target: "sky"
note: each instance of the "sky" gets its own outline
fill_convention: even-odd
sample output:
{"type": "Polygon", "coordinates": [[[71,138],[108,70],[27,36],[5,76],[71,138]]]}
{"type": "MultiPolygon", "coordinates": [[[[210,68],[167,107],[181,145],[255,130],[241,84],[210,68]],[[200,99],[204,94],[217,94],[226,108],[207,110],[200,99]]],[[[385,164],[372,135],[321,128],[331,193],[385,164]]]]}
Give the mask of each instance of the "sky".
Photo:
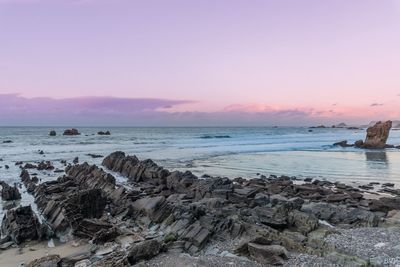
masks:
{"type": "Polygon", "coordinates": [[[111,124],[137,126],[255,125],[259,126],[332,124],[341,122],[354,123],[367,123],[373,120],[400,119],[400,0],[203,0],[199,1],[177,0],[0,0],[0,125],[51,124],[111,124]]]}

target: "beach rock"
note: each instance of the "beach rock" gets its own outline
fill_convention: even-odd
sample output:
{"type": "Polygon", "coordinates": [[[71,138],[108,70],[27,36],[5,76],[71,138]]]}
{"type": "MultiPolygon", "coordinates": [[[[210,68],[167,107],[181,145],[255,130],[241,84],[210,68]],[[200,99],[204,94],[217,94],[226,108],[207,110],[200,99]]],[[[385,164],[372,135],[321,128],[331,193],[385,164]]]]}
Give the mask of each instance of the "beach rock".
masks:
{"type": "Polygon", "coordinates": [[[99,218],[102,216],[107,200],[102,194],[100,189],[89,189],[70,193],[64,183],[60,185],[48,183],[43,183],[36,189],[36,202],[39,208],[42,212],[43,217],[47,220],[53,231],[61,234],[67,232],[72,228],[73,234],[92,238],[94,233],[105,228],[111,228],[108,224],[106,226],[99,222],[100,223],[84,220],[86,219],[99,218]]]}
{"type": "Polygon", "coordinates": [[[288,252],[285,247],[279,245],[263,244],[263,241],[261,244],[253,242],[244,243],[240,248],[235,251],[240,254],[251,258],[263,264],[272,265],[283,265],[288,258],[288,252]]]}
{"type": "Polygon", "coordinates": [[[103,243],[114,241],[114,240],[119,234],[119,232],[117,228],[115,227],[111,227],[113,228],[105,228],[100,230],[96,232],[95,233],[93,238],[92,241],[93,244],[105,244],[103,243]]]}
{"type": "Polygon", "coordinates": [[[373,212],[358,208],[349,208],[345,206],[340,206],[332,204],[326,203],[309,203],[302,206],[301,211],[313,215],[320,220],[324,220],[334,225],[339,225],[344,224],[361,227],[362,226],[375,227],[378,225],[380,218],[378,215],[373,212]]]}
{"type": "Polygon", "coordinates": [[[30,206],[21,206],[19,208],[7,211],[3,218],[2,225],[2,230],[3,234],[11,237],[16,244],[20,244],[27,240],[36,240],[39,238],[39,234],[40,224],[36,216],[33,212],[30,206]]]}
{"type": "Polygon", "coordinates": [[[2,200],[7,201],[13,200],[17,200],[21,199],[21,195],[19,192],[18,188],[14,185],[13,187],[9,185],[3,181],[1,181],[0,184],[2,187],[1,196],[2,200]]]}
{"type": "Polygon", "coordinates": [[[378,122],[373,126],[368,128],[367,131],[367,135],[365,141],[363,145],[364,148],[374,148],[381,149],[386,147],[386,142],[389,136],[389,133],[392,126],[392,121],[387,121],[383,123],[382,122],[378,122]]]}
{"type": "Polygon", "coordinates": [[[152,181],[157,182],[158,179],[165,179],[169,175],[168,171],[159,166],[150,159],[139,161],[136,156],[125,156],[125,153],[119,151],[113,153],[108,156],[103,160],[102,165],[113,171],[120,172],[124,176],[129,177],[133,182],[152,181]]]}
{"type": "Polygon", "coordinates": [[[76,156],[73,160],[73,164],[78,164],[79,162],[79,158],[77,157],[76,156]]]}
{"type": "Polygon", "coordinates": [[[6,144],[13,143],[13,141],[11,140],[5,140],[1,143],[6,144]]]}
{"type": "Polygon", "coordinates": [[[66,129],[63,134],[63,135],[72,136],[76,135],[80,135],[80,134],[78,130],[74,128],[70,129],[66,129]]]}
{"type": "Polygon", "coordinates": [[[162,245],[159,241],[155,240],[147,240],[149,241],[145,241],[135,244],[130,248],[129,247],[127,258],[130,264],[134,264],[142,260],[148,260],[158,255],[163,249],[162,245]]]}
{"type": "Polygon", "coordinates": [[[60,266],[59,264],[61,261],[61,259],[59,255],[48,255],[50,256],[46,256],[39,259],[36,259],[32,261],[28,264],[28,267],[56,267],[60,266]]]}
{"type": "Polygon", "coordinates": [[[49,135],[52,136],[56,136],[57,135],[56,131],[52,130],[53,131],[50,131],[49,135]]]}

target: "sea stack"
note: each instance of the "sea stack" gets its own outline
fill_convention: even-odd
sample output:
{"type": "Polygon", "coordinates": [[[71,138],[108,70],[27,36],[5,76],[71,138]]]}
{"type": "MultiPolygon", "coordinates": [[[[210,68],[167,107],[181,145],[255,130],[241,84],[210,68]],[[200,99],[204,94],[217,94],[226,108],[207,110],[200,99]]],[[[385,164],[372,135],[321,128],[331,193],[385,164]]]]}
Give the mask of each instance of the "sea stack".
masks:
{"type": "Polygon", "coordinates": [[[375,125],[368,128],[366,138],[364,144],[361,146],[364,148],[372,148],[381,149],[387,147],[386,143],[389,136],[390,130],[392,126],[392,121],[388,120],[390,121],[382,122],[378,121],[375,125]]]}

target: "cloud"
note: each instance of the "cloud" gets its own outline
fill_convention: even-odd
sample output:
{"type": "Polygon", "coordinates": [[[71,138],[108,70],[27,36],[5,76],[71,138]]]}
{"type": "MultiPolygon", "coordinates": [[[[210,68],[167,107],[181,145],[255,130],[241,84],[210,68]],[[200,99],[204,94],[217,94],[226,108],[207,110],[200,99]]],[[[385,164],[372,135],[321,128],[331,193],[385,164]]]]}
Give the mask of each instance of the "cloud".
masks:
{"type": "Polygon", "coordinates": [[[372,103],[370,106],[373,107],[382,106],[385,104],[381,103],[372,103]]]}
{"type": "MultiPolygon", "coordinates": [[[[372,111],[367,109],[342,108],[337,110],[306,107],[289,107],[260,104],[234,104],[227,106],[219,111],[211,112],[193,110],[195,101],[184,100],[142,98],[89,97],[81,97],[58,99],[44,97],[28,98],[15,94],[0,94],[0,125],[9,126],[23,126],[27,125],[38,126],[163,126],[269,126],[273,125],[286,126],[318,125],[322,123],[328,125],[335,124],[341,121],[352,122],[361,122],[388,117],[382,109],[372,111]],[[179,111],[184,109],[187,111],[179,111]]],[[[397,113],[389,118],[395,118],[397,113]]]]}

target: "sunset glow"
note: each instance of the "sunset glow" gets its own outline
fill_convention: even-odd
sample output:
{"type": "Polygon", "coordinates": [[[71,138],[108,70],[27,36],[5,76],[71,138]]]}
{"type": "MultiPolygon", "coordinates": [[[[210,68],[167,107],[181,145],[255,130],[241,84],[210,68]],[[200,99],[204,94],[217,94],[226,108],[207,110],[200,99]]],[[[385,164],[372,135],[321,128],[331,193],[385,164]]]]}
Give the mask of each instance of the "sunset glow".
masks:
{"type": "MultiPolygon", "coordinates": [[[[61,106],[65,98],[83,101],[82,97],[98,97],[126,99],[151,99],[167,101],[167,108],[147,108],[156,121],[167,121],[167,125],[180,124],[170,115],[184,117],[189,125],[193,115],[204,125],[217,123],[219,116],[224,116],[221,122],[229,124],[245,124],[250,120],[252,124],[268,125],[275,123],[274,116],[285,116],[284,124],[337,123],[343,121],[355,123],[367,123],[374,119],[400,119],[400,0],[377,1],[371,0],[337,1],[295,0],[270,1],[258,0],[185,1],[71,0],[0,0],[0,102],[7,102],[5,95],[13,94],[17,98],[38,102],[38,97],[58,99],[61,106]],[[244,121],[235,121],[239,112],[244,121]]],[[[10,118],[2,117],[0,124],[8,124],[10,118]]],[[[128,111],[115,105],[115,113],[128,111]]],[[[99,116],[105,110],[99,108],[99,116]]],[[[132,113],[138,108],[132,107],[132,113]]],[[[120,122],[129,123],[128,119],[120,122]]]]}

